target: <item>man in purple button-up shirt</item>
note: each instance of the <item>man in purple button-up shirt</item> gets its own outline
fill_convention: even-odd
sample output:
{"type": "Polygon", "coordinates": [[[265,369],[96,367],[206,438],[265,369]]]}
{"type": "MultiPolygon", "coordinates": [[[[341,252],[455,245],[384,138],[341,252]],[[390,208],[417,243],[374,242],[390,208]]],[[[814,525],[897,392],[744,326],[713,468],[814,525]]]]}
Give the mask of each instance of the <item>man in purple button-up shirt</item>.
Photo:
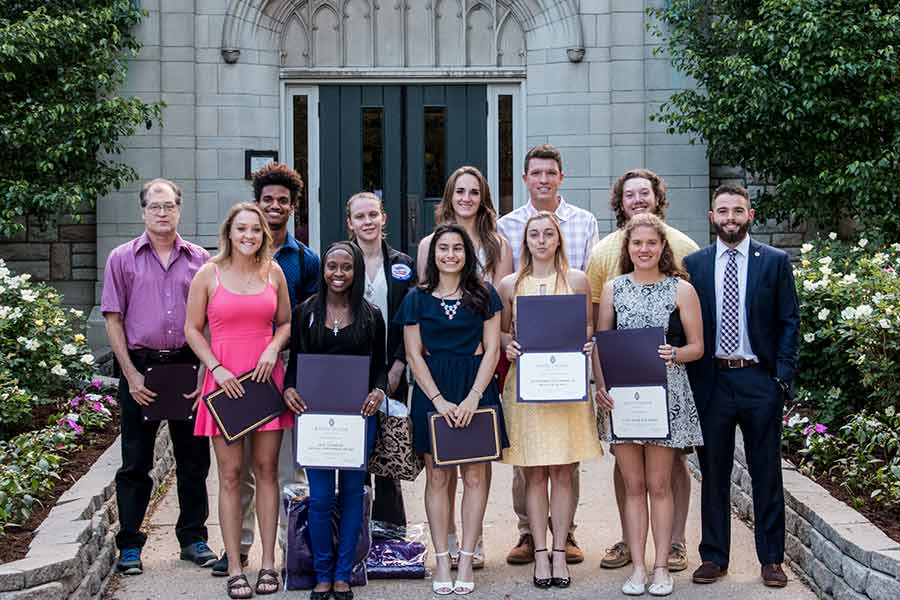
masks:
{"type": "MultiPolygon", "coordinates": [[[[120,528],[116,540],[120,553],[116,568],[125,575],[142,573],[140,553],[147,536],[140,531],[152,491],[151,469],[159,421],[143,421],[141,408],[153,402],[156,394],[144,385],[144,374],[148,366],[169,363],[200,363],[186,344],[183,332],[188,291],[192,278],[210,256],[205,249],[182,239],[177,232],[181,211],[181,189],[166,179],[156,179],[144,184],[140,194],[140,203],[145,230],[139,237],[113,249],[107,260],[101,304],[108,338],[121,372],[118,395],[121,410],[122,464],[115,477],[120,528]]],[[[208,438],[193,435],[193,421],[170,420],[169,427],[175,458],[180,513],[176,528],[182,558],[207,568],[217,560],[207,544],[208,499],[206,481],[210,465],[208,438]]],[[[199,394],[201,377],[196,390],[184,400],[188,403],[199,394]]]]}

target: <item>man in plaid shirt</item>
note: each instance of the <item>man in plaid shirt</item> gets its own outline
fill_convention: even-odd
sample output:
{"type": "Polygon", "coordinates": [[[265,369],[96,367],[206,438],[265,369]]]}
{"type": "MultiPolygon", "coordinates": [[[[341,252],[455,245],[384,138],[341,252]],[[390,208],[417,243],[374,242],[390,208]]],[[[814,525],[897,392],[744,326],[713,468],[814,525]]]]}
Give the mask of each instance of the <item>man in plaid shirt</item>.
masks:
{"type": "MultiPolygon", "coordinates": [[[[584,271],[587,267],[591,250],[599,239],[597,220],[592,213],[567,203],[558,192],[564,177],[561,155],[553,145],[546,144],[533,147],[525,156],[523,178],[529,193],[529,202],[499,219],[497,226],[499,231],[508,241],[512,247],[514,269],[518,269],[527,220],[538,211],[547,211],[556,215],[565,241],[567,257],[571,268],[584,271]]],[[[518,517],[519,541],[506,557],[509,564],[526,564],[534,561],[534,545],[526,510],[526,485],[523,469],[515,467],[512,493],[514,509],[518,517]]],[[[573,522],[566,541],[566,561],[573,564],[582,562],[584,557],[574,538],[574,517],[578,502],[580,489],[579,472],[577,466],[573,473],[573,522]]]]}

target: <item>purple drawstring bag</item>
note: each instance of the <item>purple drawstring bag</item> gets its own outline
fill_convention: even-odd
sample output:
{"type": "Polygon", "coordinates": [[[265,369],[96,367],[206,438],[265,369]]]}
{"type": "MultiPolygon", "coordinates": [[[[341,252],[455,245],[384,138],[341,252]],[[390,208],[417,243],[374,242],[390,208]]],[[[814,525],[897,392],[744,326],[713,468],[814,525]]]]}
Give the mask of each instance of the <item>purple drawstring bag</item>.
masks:
{"type": "MultiPolygon", "coordinates": [[[[309,508],[309,496],[286,495],[283,500],[288,518],[284,552],[284,569],[283,578],[286,590],[302,590],[314,588],[317,582],[313,563],[311,542],[308,524],[309,508]]],[[[354,587],[367,585],[366,560],[370,550],[372,539],[369,529],[371,506],[371,489],[365,485],[363,495],[363,517],[355,552],[354,563],[349,584],[354,587]]],[[[340,516],[337,502],[332,519],[332,542],[336,551],[338,543],[340,516]]]]}

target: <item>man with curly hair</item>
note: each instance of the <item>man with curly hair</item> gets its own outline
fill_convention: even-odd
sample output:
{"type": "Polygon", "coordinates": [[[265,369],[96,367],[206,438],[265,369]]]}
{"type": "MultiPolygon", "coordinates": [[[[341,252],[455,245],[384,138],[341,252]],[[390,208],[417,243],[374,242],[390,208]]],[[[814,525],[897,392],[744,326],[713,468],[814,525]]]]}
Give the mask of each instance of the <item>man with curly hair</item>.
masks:
{"type": "MultiPolygon", "coordinates": [[[[625,226],[633,215],[643,213],[652,213],[664,220],[668,205],[665,180],[649,169],[640,168],[629,170],[617,179],[610,192],[610,204],[617,220],[617,230],[609,234],[596,244],[592,250],[587,272],[591,286],[595,321],[604,284],[620,274],[619,261],[622,250],[625,226]]],[[[668,564],[670,572],[680,571],[687,568],[687,560],[685,540],[685,528],[690,499],[691,481],[686,461],[687,453],[679,453],[673,464],[672,483],[674,510],[672,541],[668,564]]],[[[679,264],[688,255],[699,249],[698,245],[684,233],[664,223],[666,230],[666,237],[679,264]]],[[[608,549],[600,564],[605,568],[620,568],[631,562],[630,551],[624,541],[619,541],[608,549]]],[[[624,503],[625,499],[624,485],[618,465],[614,471],[614,487],[622,531],[622,539],[625,539],[624,503]]]]}
{"type": "MultiPolygon", "coordinates": [[[[320,260],[315,253],[289,232],[288,225],[290,218],[298,206],[304,184],[299,174],[285,164],[273,162],[254,173],[252,181],[255,201],[264,213],[273,238],[274,257],[284,273],[288,288],[292,309],[317,292],[320,260]]],[[[245,443],[245,462],[241,482],[242,523],[241,542],[241,562],[245,563],[254,539],[255,507],[255,482],[251,466],[252,456],[249,443],[245,443]]],[[[292,447],[292,436],[283,436],[279,459],[279,490],[289,485],[307,486],[305,470],[295,468],[292,447]]],[[[216,576],[227,576],[227,557],[224,553],[213,567],[212,574],[216,576]]],[[[287,520],[282,512],[280,522],[280,533],[284,532],[287,520]]]]}

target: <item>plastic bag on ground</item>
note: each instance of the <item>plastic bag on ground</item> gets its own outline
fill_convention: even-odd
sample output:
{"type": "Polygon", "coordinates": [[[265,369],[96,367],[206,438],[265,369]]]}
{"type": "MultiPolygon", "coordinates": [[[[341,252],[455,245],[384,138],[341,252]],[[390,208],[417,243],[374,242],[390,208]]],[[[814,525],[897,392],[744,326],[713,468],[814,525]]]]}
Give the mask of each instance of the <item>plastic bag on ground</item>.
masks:
{"type": "Polygon", "coordinates": [[[426,577],[425,563],[427,556],[427,530],[424,524],[411,524],[404,527],[379,521],[371,521],[372,546],[366,561],[366,570],[370,579],[421,579],[426,577]]]}

